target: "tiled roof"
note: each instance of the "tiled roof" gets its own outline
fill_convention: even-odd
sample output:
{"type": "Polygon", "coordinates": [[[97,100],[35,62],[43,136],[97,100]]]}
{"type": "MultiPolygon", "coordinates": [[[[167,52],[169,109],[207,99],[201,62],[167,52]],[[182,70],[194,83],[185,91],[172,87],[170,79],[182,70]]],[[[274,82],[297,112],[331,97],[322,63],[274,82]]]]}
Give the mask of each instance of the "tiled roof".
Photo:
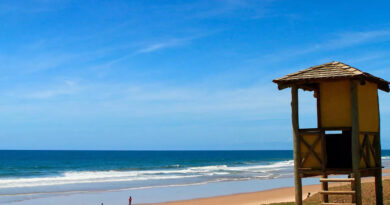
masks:
{"type": "Polygon", "coordinates": [[[283,77],[274,80],[272,81],[276,83],[280,86],[285,85],[281,87],[289,87],[294,84],[301,82],[305,82],[307,83],[312,81],[337,79],[348,78],[352,78],[368,80],[374,82],[378,84],[378,88],[383,90],[389,92],[389,82],[380,78],[367,73],[343,63],[335,61],[327,63],[321,65],[315,66],[293,73],[287,75],[283,77]]]}

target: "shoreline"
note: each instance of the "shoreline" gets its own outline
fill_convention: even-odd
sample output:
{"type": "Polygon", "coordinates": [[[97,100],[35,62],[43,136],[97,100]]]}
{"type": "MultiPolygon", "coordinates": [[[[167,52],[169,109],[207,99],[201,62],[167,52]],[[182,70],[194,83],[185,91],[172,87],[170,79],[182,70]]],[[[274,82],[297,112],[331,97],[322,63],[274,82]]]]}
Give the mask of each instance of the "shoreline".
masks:
{"type": "MultiPolygon", "coordinates": [[[[199,204],[206,205],[222,204],[227,205],[254,205],[276,203],[291,202],[295,200],[295,187],[281,187],[277,188],[260,191],[217,196],[211,197],[198,198],[185,200],[173,201],[158,203],[149,203],[135,204],[138,205],[195,205],[199,204]]],[[[314,184],[312,185],[304,185],[302,189],[303,199],[307,198],[309,192],[311,196],[317,193],[321,190],[321,184],[314,184]]],[[[390,179],[390,168],[387,168],[382,170],[383,174],[383,180],[390,179]]],[[[369,177],[365,178],[362,178],[362,183],[373,182],[375,178],[369,177]]],[[[347,183],[339,182],[330,184],[330,187],[335,187],[344,185],[347,183]]]]}
{"type": "MultiPolygon", "coordinates": [[[[197,204],[212,205],[218,204],[231,205],[255,205],[294,201],[294,187],[293,178],[276,178],[278,179],[233,181],[211,183],[187,186],[178,186],[131,190],[106,191],[100,192],[69,194],[62,194],[51,196],[42,196],[38,198],[32,197],[26,197],[25,199],[16,201],[6,201],[0,202],[0,204],[25,205],[51,204],[64,205],[71,204],[75,205],[96,204],[127,204],[128,196],[132,196],[134,205],[193,205],[197,204]]],[[[307,194],[310,192],[312,197],[321,187],[318,177],[303,178],[303,199],[307,198],[307,194]]],[[[390,179],[390,169],[383,169],[383,179],[390,179]]],[[[362,182],[368,182],[373,181],[373,178],[363,178],[362,182]]],[[[343,185],[346,183],[332,183],[330,187],[343,185]]]]}

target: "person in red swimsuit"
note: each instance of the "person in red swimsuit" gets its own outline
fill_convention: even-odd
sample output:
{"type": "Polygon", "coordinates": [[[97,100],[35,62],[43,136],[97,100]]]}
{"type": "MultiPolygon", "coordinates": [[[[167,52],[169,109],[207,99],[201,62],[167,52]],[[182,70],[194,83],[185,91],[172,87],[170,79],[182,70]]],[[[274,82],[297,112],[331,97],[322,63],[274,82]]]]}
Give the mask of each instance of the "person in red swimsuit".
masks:
{"type": "Polygon", "coordinates": [[[133,204],[132,203],[132,197],[130,195],[129,200],[129,205],[133,204]]]}

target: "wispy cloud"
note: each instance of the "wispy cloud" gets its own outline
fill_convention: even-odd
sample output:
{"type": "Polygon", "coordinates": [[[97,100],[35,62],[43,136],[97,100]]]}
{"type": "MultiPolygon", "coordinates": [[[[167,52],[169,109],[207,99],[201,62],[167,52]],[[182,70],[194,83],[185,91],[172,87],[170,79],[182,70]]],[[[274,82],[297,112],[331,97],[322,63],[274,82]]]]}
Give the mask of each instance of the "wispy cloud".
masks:
{"type": "Polygon", "coordinates": [[[6,98],[9,104],[3,103],[2,108],[7,109],[6,112],[13,112],[17,113],[22,110],[30,109],[30,112],[42,112],[41,109],[62,115],[67,115],[72,114],[82,117],[86,115],[104,115],[108,116],[117,115],[123,117],[130,116],[135,117],[168,116],[183,116],[202,115],[206,114],[212,117],[223,115],[239,116],[243,116],[255,119],[268,118],[271,112],[274,116],[281,116],[279,114],[288,112],[288,106],[289,97],[286,95],[281,95],[273,85],[254,84],[244,87],[212,89],[210,85],[197,85],[173,87],[163,85],[145,84],[114,84],[86,83],[81,85],[73,81],[68,81],[58,85],[54,85],[49,88],[38,87],[26,89],[12,89],[5,92],[0,92],[0,96],[6,98]],[[81,112],[73,113],[71,112],[74,100],[77,100],[77,110],[81,110],[81,112]],[[62,107],[63,109],[55,110],[55,107],[62,107]]]}
{"type": "Polygon", "coordinates": [[[280,61],[288,59],[313,53],[323,51],[331,51],[344,49],[352,47],[359,46],[366,44],[370,44],[387,41],[390,41],[390,29],[378,29],[380,30],[362,31],[355,31],[341,32],[334,34],[329,35],[331,38],[323,40],[322,42],[314,43],[309,44],[305,46],[296,46],[288,48],[288,49],[266,55],[259,58],[252,59],[248,60],[251,62],[255,61],[256,62],[260,61],[264,63],[266,62],[270,62],[274,63],[280,61]]]}
{"type": "MultiPolygon", "coordinates": [[[[313,51],[319,50],[330,49],[337,49],[364,44],[367,43],[371,43],[385,41],[390,40],[390,29],[382,29],[380,30],[365,31],[347,32],[342,32],[335,35],[336,37],[327,41],[323,42],[324,43],[315,44],[312,48],[313,51]]],[[[312,51],[308,48],[308,52],[312,51]]]]}
{"type": "Polygon", "coordinates": [[[191,40],[188,38],[186,39],[174,39],[163,42],[160,42],[148,45],[142,48],[141,48],[135,52],[136,54],[139,53],[148,53],[164,49],[173,47],[180,46],[189,41],[191,40]]]}
{"type": "Polygon", "coordinates": [[[201,34],[197,34],[190,36],[181,38],[179,37],[169,39],[165,40],[162,40],[150,43],[144,43],[145,45],[134,52],[134,54],[138,54],[155,52],[156,51],[174,47],[182,46],[189,43],[194,40],[208,36],[218,32],[217,30],[211,32],[209,31],[201,34]]]}
{"type": "Polygon", "coordinates": [[[8,54],[0,55],[1,62],[0,63],[0,72],[4,74],[6,72],[14,74],[30,74],[45,71],[62,67],[69,65],[75,62],[82,62],[86,60],[86,54],[76,53],[63,52],[59,51],[45,52],[36,51],[29,52],[22,55],[17,56],[8,54]]]}
{"type": "Polygon", "coordinates": [[[81,87],[74,81],[70,80],[66,80],[58,84],[50,85],[45,84],[43,88],[43,86],[39,86],[30,88],[17,88],[13,90],[9,90],[5,91],[5,95],[9,98],[17,99],[30,100],[48,100],[52,99],[57,100],[56,98],[64,96],[68,96],[76,94],[80,91],[81,91],[81,87]]]}
{"type": "Polygon", "coordinates": [[[129,58],[139,55],[151,53],[162,50],[172,48],[183,46],[190,43],[195,40],[212,35],[213,34],[219,32],[219,30],[213,30],[215,31],[211,31],[205,32],[201,34],[195,34],[191,36],[185,37],[169,38],[166,40],[145,40],[139,48],[134,51],[128,51],[122,55],[116,58],[105,61],[105,62],[95,66],[93,66],[94,71],[95,70],[103,70],[109,68],[113,67],[112,66],[129,58]]]}
{"type": "Polygon", "coordinates": [[[217,0],[218,1],[206,1],[202,3],[198,3],[186,8],[191,10],[190,16],[197,18],[212,18],[216,17],[227,16],[237,17],[240,15],[234,15],[241,10],[245,10],[245,14],[243,17],[241,14],[240,18],[244,17],[245,18],[261,18],[265,16],[269,12],[268,8],[274,0],[257,1],[247,0],[225,0],[221,1],[217,0]]]}
{"type": "Polygon", "coordinates": [[[67,0],[54,0],[50,1],[44,0],[27,0],[23,1],[1,1],[0,4],[0,14],[5,13],[21,13],[32,14],[44,12],[49,12],[56,11],[60,9],[67,7],[65,6],[70,2],[67,0]]]}

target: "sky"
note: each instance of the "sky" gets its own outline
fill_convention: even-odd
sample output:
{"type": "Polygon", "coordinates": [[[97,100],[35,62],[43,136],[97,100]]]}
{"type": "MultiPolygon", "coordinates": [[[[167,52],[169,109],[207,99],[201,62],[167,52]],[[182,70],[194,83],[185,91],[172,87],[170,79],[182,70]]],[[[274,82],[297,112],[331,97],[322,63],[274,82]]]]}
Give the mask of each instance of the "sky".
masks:
{"type": "MultiPolygon", "coordinates": [[[[336,1],[250,0],[148,1],[32,0],[8,1],[0,0],[0,149],[131,150],[201,150],[292,149],[292,133],[289,89],[279,91],[272,80],[292,72],[331,61],[340,61],[390,81],[390,1],[336,1]]],[[[310,92],[300,92],[300,127],[316,127],[315,100],[310,92]]],[[[380,91],[382,147],[390,150],[390,94],[380,91]]]]}

